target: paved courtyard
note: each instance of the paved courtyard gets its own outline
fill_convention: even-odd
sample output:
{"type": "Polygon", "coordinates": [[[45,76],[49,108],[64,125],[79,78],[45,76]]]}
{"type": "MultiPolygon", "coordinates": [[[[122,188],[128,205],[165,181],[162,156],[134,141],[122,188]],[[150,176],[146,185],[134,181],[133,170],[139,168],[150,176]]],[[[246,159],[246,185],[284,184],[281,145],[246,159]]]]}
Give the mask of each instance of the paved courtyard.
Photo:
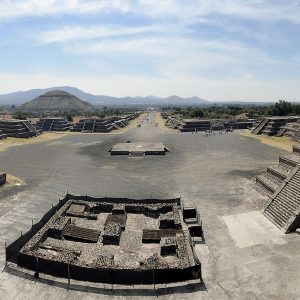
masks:
{"type": "Polygon", "coordinates": [[[88,194],[92,196],[104,196],[142,198],[151,197],[164,198],[181,196],[185,203],[197,205],[202,218],[206,244],[197,244],[196,250],[201,261],[204,284],[179,287],[169,287],[159,286],[155,292],[152,287],[123,287],[101,286],[86,287],[81,283],[71,282],[71,286],[67,290],[67,281],[41,275],[40,280],[34,280],[32,274],[8,269],[0,273],[0,299],[135,299],[160,297],[166,299],[300,299],[300,239],[297,233],[285,235],[261,215],[260,211],[268,201],[253,189],[253,177],[278,161],[278,155],[285,152],[260,143],[258,140],[240,136],[238,132],[205,138],[203,134],[183,134],[166,131],[154,126],[156,112],[152,112],[144,121],[141,127],[131,129],[119,135],[113,134],[70,134],[56,140],[12,147],[0,153],[0,169],[14,175],[24,181],[25,185],[13,188],[0,189],[0,265],[4,268],[4,243],[12,241],[31,226],[32,219],[36,221],[61,197],[65,195],[67,190],[73,194],[88,194]],[[143,157],[111,156],[108,151],[114,144],[129,141],[163,143],[172,150],[165,156],[151,156],[143,157]]]}

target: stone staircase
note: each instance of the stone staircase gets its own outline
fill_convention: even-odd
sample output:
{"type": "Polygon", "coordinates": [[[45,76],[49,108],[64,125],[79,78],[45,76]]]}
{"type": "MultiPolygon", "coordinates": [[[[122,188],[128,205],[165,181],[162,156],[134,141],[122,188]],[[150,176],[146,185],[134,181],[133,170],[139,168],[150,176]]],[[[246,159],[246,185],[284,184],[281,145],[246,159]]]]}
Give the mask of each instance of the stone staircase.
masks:
{"type": "Polygon", "coordinates": [[[45,131],[51,131],[51,129],[53,125],[53,123],[54,121],[50,119],[44,119],[43,122],[42,127],[44,132],[45,131]]]}
{"type": "Polygon", "coordinates": [[[281,128],[277,134],[275,135],[278,137],[282,137],[284,133],[285,133],[287,129],[285,128],[281,128]]]}
{"type": "Polygon", "coordinates": [[[23,121],[24,126],[31,132],[32,136],[36,136],[40,135],[40,132],[28,121],[23,121]]]}
{"type": "Polygon", "coordinates": [[[272,197],[270,203],[266,207],[262,213],[279,228],[286,233],[293,231],[300,227],[300,164],[292,170],[292,171],[281,186],[272,197]]]}
{"type": "Polygon", "coordinates": [[[252,131],[252,133],[256,134],[260,134],[260,133],[266,125],[268,123],[269,119],[267,118],[263,119],[252,131]]]}
{"type": "Polygon", "coordinates": [[[262,193],[270,197],[272,197],[274,194],[281,186],[284,182],[289,176],[296,167],[300,165],[300,146],[293,146],[293,153],[288,156],[279,156],[279,164],[272,166],[268,167],[266,173],[256,177],[256,182],[259,189],[262,193]]]}
{"type": "Polygon", "coordinates": [[[92,119],[93,120],[85,120],[84,123],[83,128],[81,132],[86,133],[90,133],[94,132],[94,128],[95,124],[96,121],[92,119]]]}

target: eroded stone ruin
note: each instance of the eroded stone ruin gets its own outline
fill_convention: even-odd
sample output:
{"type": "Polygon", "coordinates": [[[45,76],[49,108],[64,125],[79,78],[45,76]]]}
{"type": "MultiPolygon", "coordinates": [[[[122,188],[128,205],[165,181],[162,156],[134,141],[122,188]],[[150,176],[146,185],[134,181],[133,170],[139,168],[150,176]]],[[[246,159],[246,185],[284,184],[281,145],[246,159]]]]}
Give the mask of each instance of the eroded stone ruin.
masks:
{"type": "Polygon", "coordinates": [[[8,137],[25,138],[35,137],[39,135],[40,135],[41,132],[36,128],[27,120],[22,120],[13,119],[9,120],[0,120],[0,129],[2,137],[4,135],[8,137]]]}
{"type": "Polygon", "coordinates": [[[72,131],[76,132],[89,133],[108,133],[112,131],[113,130],[117,130],[121,128],[126,127],[129,123],[130,120],[136,119],[139,115],[139,113],[132,113],[134,114],[127,115],[121,118],[117,117],[105,118],[106,119],[96,118],[91,118],[83,119],[76,123],[71,130],[72,131]]]}
{"type": "Polygon", "coordinates": [[[259,122],[256,124],[252,130],[252,133],[257,134],[263,134],[271,136],[276,135],[280,132],[281,128],[287,124],[296,121],[296,117],[290,117],[286,116],[288,117],[268,117],[264,118],[259,122]]]}
{"type": "Polygon", "coordinates": [[[39,128],[43,131],[67,131],[70,129],[70,125],[68,121],[64,118],[58,118],[60,117],[54,118],[48,117],[50,118],[41,118],[36,124],[37,128],[39,128]]]}
{"type": "Polygon", "coordinates": [[[299,119],[295,122],[289,123],[284,126],[282,126],[277,136],[282,136],[289,137],[292,141],[299,142],[300,142],[300,121],[299,119]]]}
{"type": "Polygon", "coordinates": [[[201,282],[201,264],[195,253],[192,237],[202,237],[202,228],[198,213],[196,208],[183,208],[180,198],[163,200],[155,199],[134,200],[125,198],[96,198],[85,196],[75,196],[68,194],[35,225],[28,232],[6,248],[6,254],[7,260],[33,271],[37,274],[40,272],[56,276],[88,281],[121,284],[145,284],[166,283],[198,279],[201,282]]]}
{"type": "Polygon", "coordinates": [[[183,120],[181,125],[177,128],[181,131],[179,132],[187,132],[202,131],[211,130],[211,121],[209,120],[191,119],[187,119],[183,120]]]}
{"type": "Polygon", "coordinates": [[[75,124],[71,130],[71,131],[78,132],[88,133],[99,132],[110,132],[114,129],[110,120],[101,119],[93,118],[89,119],[84,119],[75,124]]]}

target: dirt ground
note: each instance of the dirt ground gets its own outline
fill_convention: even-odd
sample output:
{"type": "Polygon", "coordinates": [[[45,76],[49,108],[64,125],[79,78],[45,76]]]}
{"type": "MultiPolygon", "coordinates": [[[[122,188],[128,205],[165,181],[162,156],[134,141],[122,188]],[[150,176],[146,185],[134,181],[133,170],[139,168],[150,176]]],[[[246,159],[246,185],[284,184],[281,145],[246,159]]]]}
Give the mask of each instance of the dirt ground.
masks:
{"type": "Polygon", "coordinates": [[[262,135],[256,135],[248,131],[240,131],[240,134],[243,136],[253,138],[259,140],[261,143],[274,147],[291,152],[292,151],[292,147],[295,143],[292,141],[287,137],[281,137],[262,135]]]}
{"type": "Polygon", "coordinates": [[[22,146],[22,145],[33,144],[44,142],[52,141],[58,139],[59,139],[71,133],[67,132],[45,132],[40,135],[36,137],[26,139],[24,138],[19,138],[9,137],[0,141],[0,152],[4,151],[11,147],[22,146]]]}
{"type": "Polygon", "coordinates": [[[175,129],[170,128],[165,125],[165,122],[166,120],[162,118],[161,114],[159,113],[157,113],[155,117],[155,121],[159,126],[160,129],[167,132],[172,133],[177,133],[177,130],[175,129]]]}

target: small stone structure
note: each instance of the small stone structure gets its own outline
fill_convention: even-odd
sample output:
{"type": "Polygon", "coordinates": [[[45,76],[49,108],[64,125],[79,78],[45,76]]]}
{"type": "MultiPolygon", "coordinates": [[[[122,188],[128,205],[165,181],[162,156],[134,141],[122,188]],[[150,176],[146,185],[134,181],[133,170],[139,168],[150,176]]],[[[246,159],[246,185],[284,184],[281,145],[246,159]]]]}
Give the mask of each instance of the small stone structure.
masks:
{"type": "Polygon", "coordinates": [[[35,137],[39,135],[40,135],[40,131],[35,128],[28,120],[22,120],[12,119],[10,120],[0,120],[0,129],[2,137],[4,135],[3,134],[8,137],[25,138],[35,137]]]}
{"type": "Polygon", "coordinates": [[[7,178],[6,173],[0,172],[0,186],[4,185],[6,182],[6,176],[7,178]]]}
{"type": "Polygon", "coordinates": [[[170,151],[171,150],[162,143],[158,143],[136,142],[132,142],[128,141],[127,143],[119,143],[113,146],[109,151],[112,155],[123,155],[136,156],[157,155],[165,155],[165,153],[170,151]]]}
{"type": "Polygon", "coordinates": [[[201,264],[194,251],[194,245],[187,224],[183,222],[181,201],[179,198],[173,199],[150,199],[136,200],[124,198],[95,198],[87,196],[75,196],[68,194],[26,233],[6,248],[6,256],[7,260],[38,273],[44,273],[61,277],[67,277],[78,280],[100,282],[114,284],[149,284],[179,282],[197,279],[201,282],[201,264]],[[159,222],[160,216],[172,212],[173,216],[179,223],[175,230],[173,224],[165,224],[165,229],[160,229],[159,222]],[[90,214],[97,217],[89,218],[90,214]]]}
{"type": "Polygon", "coordinates": [[[99,132],[106,133],[110,132],[114,129],[110,120],[94,118],[90,118],[92,119],[83,119],[76,123],[70,131],[87,133],[99,132]]]}
{"type": "Polygon", "coordinates": [[[41,118],[36,124],[37,127],[40,128],[44,131],[67,131],[70,129],[70,125],[68,121],[64,118],[60,118],[60,117],[55,118],[50,117],[48,118],[41,118]]]}
{"type": "Polygon", "coordinates": [[[248,129],[252,127],[253,125],[253,121],[249,121],[245,120],[241,121],[242,120],[232,120],[230,121],[225,121],[223,125],[224,127],[224,129],[248,129]]]}
{"type": "Polygon", "coordinates": [[[211,125],[212,125],[210,120],[191,119],[186,119],[184,120],[183,120],[181,125],[177,128],[181,131],[179,132],[193,132],[202,131],[211,130],[211,125]]]}

